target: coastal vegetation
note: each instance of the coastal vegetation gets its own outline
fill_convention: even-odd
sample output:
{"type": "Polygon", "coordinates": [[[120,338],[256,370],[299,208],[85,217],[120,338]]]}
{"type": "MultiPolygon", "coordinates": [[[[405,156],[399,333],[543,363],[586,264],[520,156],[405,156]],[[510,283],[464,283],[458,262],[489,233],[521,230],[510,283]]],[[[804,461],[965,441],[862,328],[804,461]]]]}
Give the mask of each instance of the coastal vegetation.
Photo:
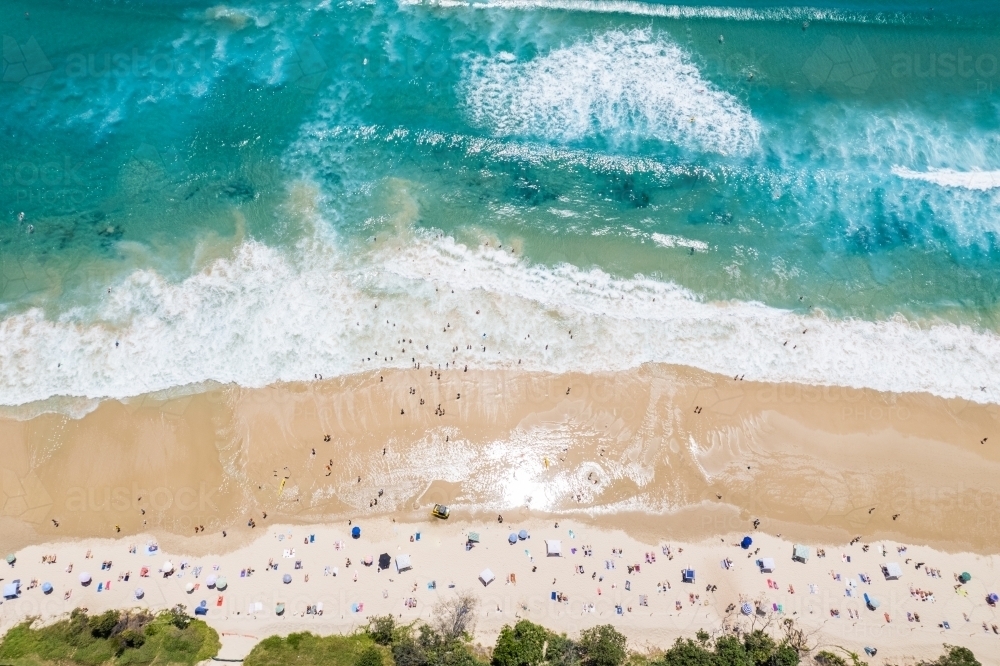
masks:
{"type": "Polygon", "coordinates": [[[112,665],[116,666],[174,664],[192,665],[215,656],[221,647],[218,633],[203,621],[189,617],[182,605],[157,614],[142,610],[110,610],[97,615],[89,615],[86,609],[77,608],[65,619],[44,627],[35,627],[35,621],[30,619],[12,628],[0,642],[0,664],[7,666],[46,666],[51,664],[112,665]]]}
{"type": "MultiPolygon", "coordinates": [[[[437,607],[430,623],[399,624],[392,615],[372,617],[365,629],[350,635],[319,636],[308,632],[269,637],[257,644],[243,662],[247,666],[518,666],[868,666],[860,656],[842,648],[809,649],[800,633],[789,623],[780,639],[759,628],[739,635],[725,634],[715,637],[699,630],[694,638],[679,638],[667,650],[644,654],[628,651],[626,637],[610,623],[582,630],[578,638],[556,633],[526,619],[504,626],[492,648],[475,645],[472,640],[477,603],[473,596],[460,596],[437,607]]],[[[75,609],[68,618],[41,628],[31,619],[11,629],[0,643],[0,666],[48,666],[52,665],[115,666],[183,664],[189,666],[216,656],[221,646],[217,632],[201,620],[190,618],[182,605],[163,612],[111,610],[92,616],[84,609],[75,609]]],[[[934,661],[918,663],[914,666],[982,666],[969,649],[945,644],[943,655],[934,661]]]]}

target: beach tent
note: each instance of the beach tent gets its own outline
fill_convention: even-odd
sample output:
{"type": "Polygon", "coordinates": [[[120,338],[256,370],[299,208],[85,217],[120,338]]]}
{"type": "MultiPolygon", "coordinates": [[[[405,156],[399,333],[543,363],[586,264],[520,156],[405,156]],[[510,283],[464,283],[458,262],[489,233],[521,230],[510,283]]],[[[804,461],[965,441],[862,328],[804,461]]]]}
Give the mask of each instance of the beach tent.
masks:
{"type": "Polygon", "coordinates": [[[216,589],[220,590],[225,590],[228,584],[225,577],[218,577],[216,581],[216,589]]]}
{"type": "Polygon", "coordinates": [[[959,581],[964,584],[969,582],[970,581],[972,577],[971,576],[968,572],[964,572],[959,575],[959,581]]]}
{"type": "Polygon", "coordinates": [[[89,573],[84,572],[79,575],[79,580],[82,585],[88,585],[91,581],[91,577],[89,573]]]}
{"type": "Polygon", "coordinates": [[[53,587],[51,583],[49,582],[43,582],[41,588],[44,594],[49,594],[53,591],[53,587]]]}
{"type": "Polygon", "coordinates": [[[902,571],[898,563],[887,563],[881,567],[884,576],[886,580],[898,580],[902,575],[902,571]]]}
{"type": "Polygon", "coordinates": [[[879,600],[870,596],[867,592],[863,595],[866,606],[873,610],[877,609],[881,605],[879,600]]]}
{"type": "Polygon", "coordinates": [[[561,557],[561,541],[557,540],[546,540],[545,542],[547,557],[561,557]]]}
{"type": "Polygon", "coordinates": [[[799,544],[793,546],[793,560],[804,563],[809,559],[810,553],[809,548],[799,544]]]}
{"type": "Polygon", "coordinates": [[[508,543],[512,545],[518,542],[518,537],[516,533],[513,532],[509,534],[508,539],[508,543]]]}
{"type": "Polygon", "coordinates": [[[773,558],[763,558],[756,561],[762,573],[773,573],[775,565],[773,558]]]}
{"type": "Polygon", "coordinates": [[[682,581],[686,583],[691,583],[695,582],[695,571],[689,568],[682,571],[682,581]]]}
{"type": "Polygon", "coordinates": [[[356,539],[360,538],[361,534],[361,528],[358,526],[354,526],[352,529],[351,534],[352,538],[356,539]]]}
{"type": "Polygon", "coordinates": [[[527,530],[521,529],[518,534],[518,538],[521,540],[526,540],[529,536],[529,534],[527,530]]]}
{"type": "Polygon", "coordinates": [[[140,588],[136,588],[134,591],[134,597],[137,599],[142,599],[144,595],[144,591],[141,587],[140,588]]]}
{"type": "Polygon", "coordinates": [[[378,567],[381,570],[388,569],[390,565],[391,561],[391,557],[388,553],[384,553],[379,556],[378,567]]]}
{"type": "Polygon", "coordinates": [[[745,550],[749,549],[753,542],[751,536],[744,536],[740,544],[741,548],[745,550]]]}
{"type": "Polygon", "coordinates": [[[289,573],[285,573],[282,578],[282,582],[285,584],[290,584],[292,581],[292,577],[289,573]]]}
{"type": "Polygon", "coordinates": [[[487,568],[482,571],[479,576],[479,579],[485,587],[495,580],[495,576],[491,570],[487,568]]]}
{"type": "Polygon", "coordinates": [[[3,599],[14,599],[18,597],[20,593],[20,581],[14,581],[10,583],[3,586],[3,599]]]}
{"type": "Polygon", "coordinates": [[[395,562],[397,573],[401,573],[408,570],[412,568],[409,554],[396,555],[395,562]]]}
{"type": "Polygon", "coordinates": [[[213,575],[209,575],[206,580],[206,585],[210,588],[215,586],[217,582],[217,576],[213,575]]]}

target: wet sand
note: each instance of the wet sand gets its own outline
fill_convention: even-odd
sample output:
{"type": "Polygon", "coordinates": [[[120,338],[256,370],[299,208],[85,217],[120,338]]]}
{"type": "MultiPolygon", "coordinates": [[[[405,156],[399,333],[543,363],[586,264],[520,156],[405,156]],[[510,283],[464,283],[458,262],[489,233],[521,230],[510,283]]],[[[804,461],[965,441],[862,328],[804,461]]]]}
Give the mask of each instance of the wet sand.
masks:
{"type": "Polygon", "coordinates": [[[791,539],[827,543],[887,539],[954,552],[988,553],[995,548],[1000,518],[994,480],[1000,476],[999,408],[924,395],[893,395],[864,390],[753,383],[676,366],[647,365],[633,371],[602,375],[543,375],[515,371],[469,372],[458,369],[391,371],[256,389],[222,387],[171,400],[149,395],[124,402],[106,401],[81,419],[54,414],[0,420],[0,438],[4,443],[0,528],[6,550],[53,540],[155,533],[168,545],[173,535],[184,538],[186,553],[226,550],[244,544],[267,523],[316,523],[375,517],[422,521],[430,504],[449,503],[459,519],[479,519],[503,513],[522,519],[567,515],[591,525],[622,529],[637,538],[698,540],[754,528],[791,539]]]}

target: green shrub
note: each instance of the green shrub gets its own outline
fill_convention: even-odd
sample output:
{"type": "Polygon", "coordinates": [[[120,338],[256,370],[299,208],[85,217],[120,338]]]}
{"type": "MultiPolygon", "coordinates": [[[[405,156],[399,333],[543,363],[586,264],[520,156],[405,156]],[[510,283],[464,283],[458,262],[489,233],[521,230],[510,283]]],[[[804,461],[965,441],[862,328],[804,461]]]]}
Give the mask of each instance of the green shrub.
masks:
{"type": "Polygon", "coordinates": [[[374,646],[366,649],[359,654],[354,663],[354,666],[383,666],[383,661],[382,652],[374,646]]]}
{"type": "Polygon", "coordinates": [[[505,625],[502,629],[493,652],[492,663],[496,666],[534,666],[542,662],[544,646],[549,633],[540,626],[525,620],[521,620],[512,627],[505,625]]]}
{"type": "Polygon", "coordinates": [[[981,666],[980,662],[976,659],[973,653],[968,648],[957,646],[945,645],[945,654],[935,661],[924,664],[921,666],[981,666]]]}
{"type": "Polygon", "coordinates": [[[587,666],[620,666],[625,660],[627,656],[627,639],[611,625],[603,625],[582,631],[579,645],[583,663],[587,666]]]}
{"type": "Polygon", "coordinates": [[[367,631],[376,644],[389,646],[394,640],[396,627],[395,619],[389,614],[384,616],[376,616],[370,619],[367,631]]]}
{"type": "Polygon", "coordinates": [[[171,610],[155,616],[147,612],[108,611],[91,617],[82,609],[76,609],[66,619],[45,627],[34,628],[31,620],[11,629],[0,643],[0,663],[22,666],[39,666],[49,664],[98,666],[103,665],[127,666],[134,664],[195,664],[215,656],[220,646],[218,634],[202,621],[187,619],[182,630],[175,625],[176,618],[171,610]]]}
{"type": "Polygon", "coordinates": [[[822,666],[848,666],[847,662],[841,657],[829,651],[823,650],[818,653],[815,657],[815,661],[822,666]]]}
{"type": "Polygon", "coordinates": [[[110,638],[114,633],[119,621],[119,611],[115,610],[108,610],[100,615],[91,617],[88,623],[92,634],[95,638],[104,639],[110,638]]]}

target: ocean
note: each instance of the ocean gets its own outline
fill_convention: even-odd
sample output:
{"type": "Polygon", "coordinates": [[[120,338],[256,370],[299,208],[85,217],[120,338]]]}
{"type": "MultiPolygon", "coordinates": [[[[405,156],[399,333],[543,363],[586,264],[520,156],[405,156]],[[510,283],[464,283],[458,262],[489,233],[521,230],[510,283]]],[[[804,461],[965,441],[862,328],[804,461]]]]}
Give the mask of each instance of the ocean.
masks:
{"type": "Polygon", "coordinates": [[[624,0],[532,0],[252,3],[3,1],[0,167],[0,405],[79,413],[101,399],[189,391],[227,382],[252,387],[400,368],[506,368],[537,372],[628,370],[647,362],[674,363],[754,380],[859,387],[1000,403],[1000,11],[986,1],[947,2],[666,4],[624,0]]]}

